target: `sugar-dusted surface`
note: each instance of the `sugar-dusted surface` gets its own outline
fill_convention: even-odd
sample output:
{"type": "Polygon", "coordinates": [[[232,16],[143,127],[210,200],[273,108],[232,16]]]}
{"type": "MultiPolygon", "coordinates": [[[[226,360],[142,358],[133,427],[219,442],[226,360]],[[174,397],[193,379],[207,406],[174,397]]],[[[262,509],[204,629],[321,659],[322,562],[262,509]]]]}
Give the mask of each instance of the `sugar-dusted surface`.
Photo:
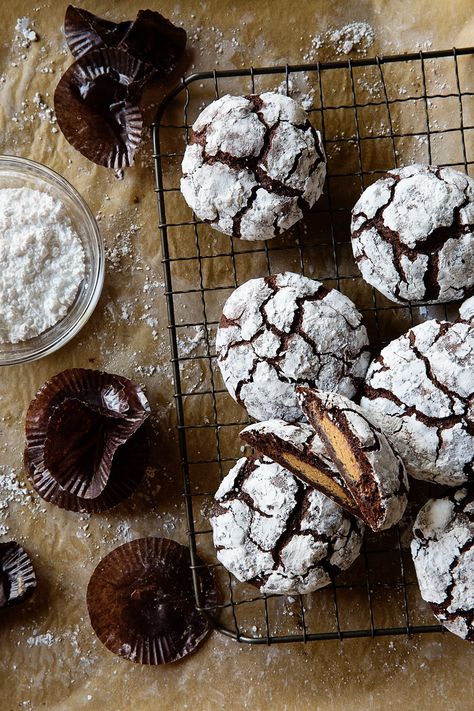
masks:
{"type": "Polygon", "coordinates": [[[474,510],[473,495],[466,489],[458,489],[445,498],[430,499],[421,509],[415,521],[413,529],[414,536],[411,548],[421,592],[424,599],[432,604],[433,610],[440,621],[451,631],[463,639],[474,640],[474,510]]]}
{"type": "Polygon", "coordinates": [[[269,239],[287,230],[303,216],[303,211],[312,207],[321,194],[326,174],[326,161],[319,131],[315,130],[303,108],[290,97],[277,92],[265,92],[259,95],[238,96],[226,95],[209,104],[194,122],[192,142],[186,149],[182,164],[181,190],[188,204],[200,220],[205,220],[218,230],[245,240],[269,239]]]}
{"type": "Polygon", "coordinates": [[[372,363],[368,371],[361,404],[369,411],[375,423],[385,431],[392,444],[406,461],[408,472],[414,477],[452,486],[474,479],[474,437],[472,433],[474,418],[471,405],[474,389],[474,325],[468,321],[470,303],[466,303],[460,314],[467,319],[453,323],[431,320],[420,324],[389,344],[372,363]]]}
{"type": "Polygon", "coordinates": [[[66,315],[74,300],[85,272],[84,252],[81,240],[73,228],[64,205],[43,191],[24,188],[0,188],[0,262],[2,266],[0,277],[0,343],[16,343],[39,335],[62,319],[66,315]]]}
{"type": "Polygon", "coordinates": [[[240,459],[219,486],[210,518],[219,561],[240,580],[254,583],[263,593],[304,594],[328,585],[337,573],[350,567],[359,554],[365,526],[319,492],[295,478],[288,470],[266,457],[240,459]]]}
{"type": "Polygon", "coordinates": [[[350,397],[354,395],[366,372],[370,357],[367,333],[360,314],[352,302],[336,289],[328,290],[319,282],[291,272],[285,272],[274,276],[250,280],[236,289],[225,303],[216,338],[219,368],[229,393],[256,420],[265,420],[275,416],[290,422],[301,420],[303,416],[295,394],[295,385],[307,385],[325,390],[336,390],[350,397]]]}
{"type": "Polygon", "coordinates": [[[399,303],[408,302],[443,303],[463,298],[471,293],[474,281],[474,181],[463,173],[451,169],[417,164],[390,171],[367,188],[353,208],[351,229],[354,256],[364,278],[387,297],[399,303]]]}

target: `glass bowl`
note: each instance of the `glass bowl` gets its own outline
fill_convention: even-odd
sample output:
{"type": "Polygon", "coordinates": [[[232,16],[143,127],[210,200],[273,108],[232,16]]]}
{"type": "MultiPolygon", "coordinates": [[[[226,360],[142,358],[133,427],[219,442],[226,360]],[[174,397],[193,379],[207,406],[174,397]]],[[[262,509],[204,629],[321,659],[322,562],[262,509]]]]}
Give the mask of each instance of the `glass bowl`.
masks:
{"type": "Polygon", "coordinates": [[[46,193],[63,204],[73,227],[82,243],[85,260],[85,276],[78,289],[75,300],[64,317],[49,329],[30,339],[17,343],[0,343],[0,365],[9,365],[23,363],[39,359],[59,349],[77,334],[89,319],[98,301],[104,281],[104,249],[102,239],[96,222],[90,210],[78,192],[61,176],[43,165],[27,159],[3,155],[0,159],[0,188],[14,188],[27,187],[46,193]]]}

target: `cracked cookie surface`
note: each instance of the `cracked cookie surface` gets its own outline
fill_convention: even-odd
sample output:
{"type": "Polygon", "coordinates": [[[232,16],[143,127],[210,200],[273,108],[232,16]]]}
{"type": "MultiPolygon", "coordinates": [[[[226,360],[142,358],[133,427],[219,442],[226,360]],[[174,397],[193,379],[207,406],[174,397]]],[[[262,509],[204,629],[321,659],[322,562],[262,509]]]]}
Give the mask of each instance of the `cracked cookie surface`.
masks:
{"type": "Polygon", "coordinates": [[[452,492],[448,497],[429,500],[419,512],[413,527],[414,538],[411,544],[411,550],[422,597],[425,601],[429,602],[436,617],[446,628],[463,639],[474,640],[474,492],[464,488],[452,492]]]}
{"type": "Polygon", "coordinates": [[[368,338],[360,313],[348,298],[335,289],[327,289],[319,282],[291,272],[249,280],[234,291],[225,304],[216,337],[217,360],[225,384],[231,396],[246,409],[250,416],[261,421],[277,417],[288,422],[301,420],[303,416],[295,392],[295,385],[302,384],[326,390],[336,390],[350,397],[354,395],[366,372],[370,358],[368,338]]]}
{"type": "Polygon", "coordinates": [[[276,93],[268,92],[260,95],[234,96],[226,95],[207,106],[194,123],[191,143],[187,146],[182,164],[181,191],[186,201],[200,220],[207,222],[220,231],[245,240],[271,239],[292,226],[303,216],[303,211],[312,207],[322,193],[326,172],[326,160],[319,132],[310,124],[307,114],[292,98],[276,93]]]}
{"type": "Polygon", "coordinates": [[[210,518],[218,560],[238,579],[257,586],[264,593],[301,594],[313,591],[330,583],[333,576],[351,565],[359,554],[364,530],[363,524],[343,510],[325,496],[294,477],[289,471],[264,456],[257,459],[244,457],[239,460],[222,482],[215,496],[215,503],[210,518]]]}
{"type": "Polygon", "coordinates": [[[300,386],[297,390],[301,405],[310,423],[321,436],[327,447],[328,454],[344,480],[358,508],[360,517],[375,531],[387,529],[396,524],[402,517],[407,505],[409,485],[404,463],[396,451],[392,447],[383,432],[375,426],[369,417],[369,413],[345,397],[333,392],[323,392],[300,386]]]}
{"type": "Polygon", "coordinates": [[[381,428],[404,460],[409,474],[413,477],[451,486],[455,486],[474,479],[474,322],[467,320],[472,302],[468,300],[461,308],[461,319],[454,323],[432,320],[419,324],[384,348],[371,364],[367,373],[361,404],[370,414],[371,419],[381,428]]]}
{"type": "Polygon", "coordinates": [[[449,168],[415,164],[390,171],[365,190],[353,209],[351,226],[354,257],[364,279],[391,300],[400,303],[409,302],[442,303],[465,298],[474,289],[474,180],[465,174],[449,168]]]}

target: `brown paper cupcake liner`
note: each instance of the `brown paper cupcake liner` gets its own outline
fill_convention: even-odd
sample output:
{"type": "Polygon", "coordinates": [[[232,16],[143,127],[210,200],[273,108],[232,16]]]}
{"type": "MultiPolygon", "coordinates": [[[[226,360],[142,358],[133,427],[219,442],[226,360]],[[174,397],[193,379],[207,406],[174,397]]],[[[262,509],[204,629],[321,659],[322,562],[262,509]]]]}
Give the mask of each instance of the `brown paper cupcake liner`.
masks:
{"type": "Polygon", "coordinates": [[[152,65],[157,72],[157,77],[162,78],[174,71],[184,55],[187,37],[186,31],[182,28],[174,25],[158,12],[149,10],[140,10],[135,20],[130,26],[118,45],[121,49],[125,49],[132,56],[152,65]]]}
{"type": "Polygon", "coordinates": [[[118,170],[132,164],[135,153],[141,141],[143,125],[142,115],[138,103],[144,84],[149,77],[152,68],[121,49],[96,49],[79,58],[62,76],[56,88],[54,99],[55,111],[58,123],[66,139],[87,158],[98,164],[118,170]]]}
{"type": "Polygon", "coordinates": [[[68,47],[77,60],[95,49],[116,48],[124,50],[134,58],[152,66],[161,79],[173,72],[184,55],[187,37],[186,31],[182,28],[174,25],[158,12],[149,10],[140,10],[135,20],[116,23],[101,18],[83,9],[69,5],[66,11],[64,26],[64,31],[68,47]]]}
{"type": "MultiPolygon", "coordinates": [[[[87,591],[87,602],[92,627],[103,644],[114,653],[135,662],[145,664],[164,664],[176,661],[192,652],[211,631],[209,619],[195,609],[195,601],[190,568],[189,549],[170,539],[158,538],[142,538],[127,543],[115,549],[100,562],[91,576],[87,591]]],[[[213,607],[218,599],[211,572],[204,567],[200,569],[203,597],[206,607],[213,607]]]]}
{"type": "Polygon", "coordinates": [[[143,479],[149,459],[149,442],[146,432],[140,430],[125,443],[118,448],[113,459],[108,482],[102,492],[95,498],[87,498],[71,493],[60,485],[45,466],[44,459],[42,455],[42,447],[25,448],[24,455],[24,465],[30,482],[35,491],[47,502],[67,510],[80,513],[100,513],[115,507],[133,494],[143,479]]]}
{"type": "Polygon", "coordinates": [[[64,25],[64,33],[69,49],[74,57],[78,58],[95,49],[106,47],[116,47],[120,42],[133,23],[129,21],[117,23],[100,18],[87,10],[69,5],[66,10],[64,25]]]}
{"type": "Polygon", "coordinates": [[[18,543],[12,541],[0,543],[0,607],[12,606],[21,603],[34,593],[36,586],[36,578],[32,564],[30,559],[26,552],[18,543]]]}
{"type": "Polygon", "coordinates": [[[141,388],[122,376],[86,369],[69,369],[57,375],[43,385],[32,401],[27,412],[25,429],[26,435],[25,463],[33,486],[43,498],[64,508],[75,510],[104,510],[124,499],[137,485],[146,467],[144,460],[147,448],[140,449],[131,441],[150,413],[149,404],[141,388]]]}

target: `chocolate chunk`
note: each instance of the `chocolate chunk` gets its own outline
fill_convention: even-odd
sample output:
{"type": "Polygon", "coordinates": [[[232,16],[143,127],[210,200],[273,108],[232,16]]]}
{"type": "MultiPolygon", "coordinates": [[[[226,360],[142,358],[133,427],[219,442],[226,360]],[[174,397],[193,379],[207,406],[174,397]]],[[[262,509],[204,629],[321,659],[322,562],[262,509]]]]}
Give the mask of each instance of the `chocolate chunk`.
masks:
{"type": "Polygon", "coordinates": [[[118,170],[132,164],[141,139],[143,120],[138,103],[144,84],[150,75],[151,67],[120,49],[97,49],[77,60],[62,76],[54,94],[54,103],[58,124],[67,140],[87,158],[98,164],[118,170]]]}
{"type": "MultiPolygon", "coordinates": [[[[149,537],[135,540],[116,548],[99,563],[92,575],[87,590],[87,603],[92,627],[103,644],[114,653],[135,662],[145,664],[166,664],[180,659],[193,651],[210,632],[211,625],[207,617],[196,609],[188,548],[170,539],[149,537]]],[[[207,568],[203,567],[199,569],[202,596],[206,608],[216,605],[217,595],[212,576],[207,568]]]]}
{"type": "Polygon", "coordinates": [[[117,504],[132,493],[143,476],[147,461],[147,442],[145,434],[138,431],[149,415],[149,405],[141,388],[121,376],[86,369],[70,369],[59,374],[43,385],[31,403],[26,417],[26,434],[25,463],[33,488],[46,500],[68,510],[95,512],[104,510],[117,504]]]}
{"type": "Polygon", "coordinates": [[[79,58],[94,49],[109,47],[116,47],[133,24],[132,21],[128,21],[117,23],[103,19],[84,9],[69,5],[66,11],[64,26],[64,32],[68,46],[74,57],[79,58]]]}
{"type": "Polygon", "coordinates": [[[17,542],[12,541],[0,543],[0,608],[15,605],[22,602],[32,595],[36,587],[36,579],[32,563],[25,550],[17,542]]]}

